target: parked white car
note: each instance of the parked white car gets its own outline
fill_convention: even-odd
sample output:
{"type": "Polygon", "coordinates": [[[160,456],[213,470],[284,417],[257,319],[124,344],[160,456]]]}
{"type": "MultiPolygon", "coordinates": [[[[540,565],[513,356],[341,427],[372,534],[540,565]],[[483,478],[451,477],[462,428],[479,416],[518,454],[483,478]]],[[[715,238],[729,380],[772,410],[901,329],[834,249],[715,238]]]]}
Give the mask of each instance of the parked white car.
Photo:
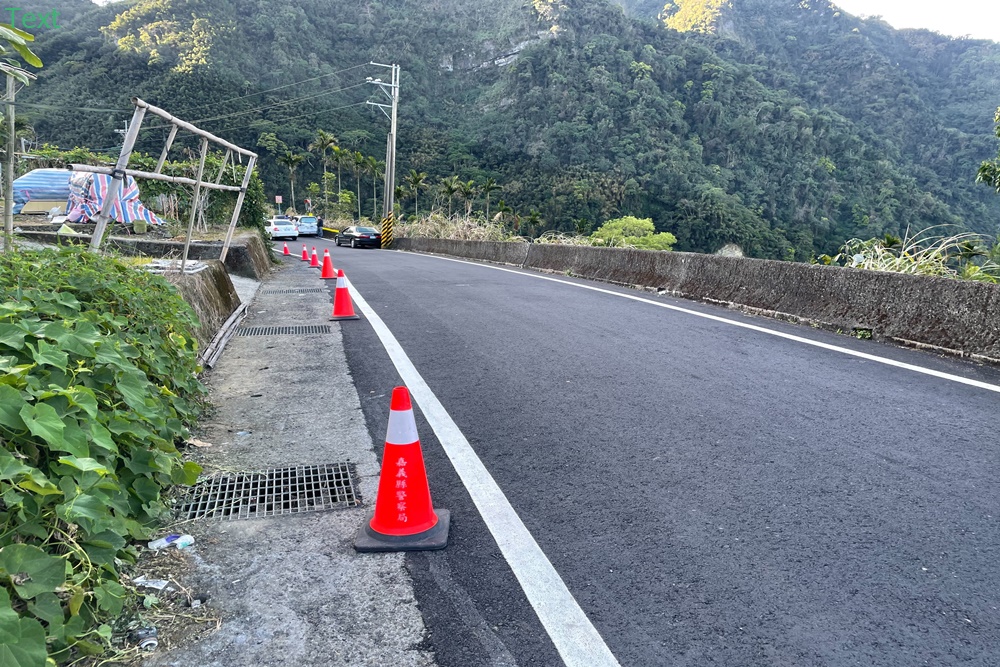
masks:
{"type": "Polygon", "coordinates": [[[268,221],[267,226],[268,235],[271,239],[286,238],[293,240],[297,240],[299,233],[298,227],[290,220],[275,218],[268,221]]]}

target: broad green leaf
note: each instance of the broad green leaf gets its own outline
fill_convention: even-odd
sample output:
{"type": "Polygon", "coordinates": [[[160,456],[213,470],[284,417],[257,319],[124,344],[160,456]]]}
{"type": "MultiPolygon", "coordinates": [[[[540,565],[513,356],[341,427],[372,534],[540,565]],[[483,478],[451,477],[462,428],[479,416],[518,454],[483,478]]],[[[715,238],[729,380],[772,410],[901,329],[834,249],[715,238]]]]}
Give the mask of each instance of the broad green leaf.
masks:
{"type": "Polygon", "coordinates": [[[113,439],[110,432],[103,426],[93,421],[87,424],[90,431],[91,443],[99,448],[111,453],[118,453],[118,448],[113,439]]]}
{"type": "Polygon", "coordinates": [[[65,426],[62,436],[60,440],[50,445],[53,450],[64,452],[68,453],[79,458],[85,458],[90,456],[88,438],[85,432],[80,428],[72,417],[68,417],[70,423],[65,426]]]}
{"type": "Polygon", "coordinates": [[[65,426],[52,406],[42,403],[24,405],[18,413],[32,434],[44,440],[51,446],[60,446],[62,442],[62,437],[65,426]]]}
{"type": "Polygon", "coordinates": [[[127,595],[126,589],[117,582],[110,580],[103,580],[100,585],[94,587],[93,591],[97,600],[99,608],[107,612],[113,616],[119,615],[122,611],[127,595]]]}
{"type": "Polygon", "coordinates": [[[11,431],[15,432],[24,430],[26,426],[19,413],[26,403],[22,396],[20,391],[9,385],[3,383],[0,387],[0,426],[5,427],[11,431]]]}
{"type": "Polygon", "coordinates": [[[31,471],[32,468],[22,463],[9,452],[6,449],[0,448],[0,480],[12,480],[31,471]]]}
{"type": "Polygon", "coordinates": [[[58,462],[72,467],[82,471],[95,472],[101,475],[105,475],[109,472],[106,466],[92,458],[87,457],[83,458],[79,458],[75,456],[67,456],[58,458],[58,462]]]}
{"type": "Polygon", "coordinates": [[[109,520],[111,516],[107,506],[99,499],[93,495],[81,494],[72,499],[57,506],[56,511],[58,516],[69,523],[76,523],[88,531],[94,530],[103,522],[109,520]]]}
{"type": "Polygon", "coordinates": [[[186,461],[183,466],[174,467],[171,471],[171,481],[176,484],[191,485],[196,483],[199,475],[202,471],[202,467],[198,464],[191,461],[186,461]]]}
{"type": "Polygon", "coordinates": [[[68,363],[68,355],[58,347],[41,339],[33,356],[36,363],[40,365],[48,365],[65,371],[68,363]]]}
{"type": "Polygon", "coordinates": [[[17,642],[21,636],[21,631],[18,614],[12,607],[9,594],[6,589],[0,587],[0,644],[9,644],[17,642]]]}
{"type": "Polygon", "coordinates": [[[46,540],[49,534],[40,523],[33,521],[21,523],[17,526],[17,531],[19,535],[36,537],[41,540],[46,540]]]}
{"type": "Polygon", "coordinates": [[[97,399],[92,389],[85,387],[75,386],[66,390],[64,394],[69,400],[71,404],[80,407],[91,419],[96,418],[98,411],[97,399]]]}
{"type": "Polygon", "coordinates": [[[37,494],[42,495],[52,495],[61,493],[60,489],[52,482],[39,470],[31,468],[28,473],[28,477],[19,482],[18,486],[37,494]]]}
{"type": "Polygon", "coordinates": [[[133,373],[128,373],[121,376],[118,380],[116,387],[121,394],[126,404],[138,413],[145,416],[149,412],[146,405],[146,398],[149,387],[149,381],[139,374],[133,373]]]}
{"type": "Polygon", "coordinates": [[[119,550],[125,546],[125,539],[115,531],[107,530],[92,536],[81,544],[84,548],[92,562],[102,564],[109,564],[113,563],[119,550]]]}
{"type": "Polygon", "coordinates": [[[65,583],[66,575],[66,565],[63,559],[48,554],[38,547],[22,544],[11,544],[0,549],[0,565],[13,585],[15,590],[22,599],[30,599],[41,593],[52,592],[65,583]]]}
{"type": "Polygon", "coordinates": [[[0,346],[4,346],[16,350],[20,350],[24,348],[25,340],[28,335],[24,329],[17,325],[6,323],[0,323],[0,346]]]}
{"type": "Polygon", "coordinates": [[[153,502],[159,499],[161,489],[160,485],[147,477],[141,476],[133,480],[132,487],[136,495],[145,503],[153,502]]]}
{"type": "Polygon", "coordinates": [[[59,598],[55,593],[40,593],[28,606],[29,611],[38,618],[49,623],[62,623],[65,619],[65,611],[59,598]]]}

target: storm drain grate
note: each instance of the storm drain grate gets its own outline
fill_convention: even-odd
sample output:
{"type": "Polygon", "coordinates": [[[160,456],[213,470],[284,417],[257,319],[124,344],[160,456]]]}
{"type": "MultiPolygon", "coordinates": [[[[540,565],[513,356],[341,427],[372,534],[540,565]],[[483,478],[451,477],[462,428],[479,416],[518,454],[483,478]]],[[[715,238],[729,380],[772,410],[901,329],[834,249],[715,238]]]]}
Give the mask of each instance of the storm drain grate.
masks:
{"type": "Polygon", "coordinates": [[[360,498],[354,487],[354,465],[346,463],[337,463],[312,466],[302,466],[266,470],[261,472],[226,474],[199,483],[188,493],[181,504],[180,515],[182,519],[212,518],[225,519],[244,519],[354,507],[360,504],[360,498]]]}
{"type": "Polygon", "coordinates": [[[307,334],[331,334],[332,332],[330,325],[298,325],[294,326],[254,326],[242,327],[238,329],[238,336],[298,335],[307,334]]]}
{"type": "Polygon", "coordinates": [[[305,293],[317,293],[326,292],[327,290],[323,288],[303,288],[299,289],[269,289],[260,291],[263,294],[282,294],[305,293]]]}

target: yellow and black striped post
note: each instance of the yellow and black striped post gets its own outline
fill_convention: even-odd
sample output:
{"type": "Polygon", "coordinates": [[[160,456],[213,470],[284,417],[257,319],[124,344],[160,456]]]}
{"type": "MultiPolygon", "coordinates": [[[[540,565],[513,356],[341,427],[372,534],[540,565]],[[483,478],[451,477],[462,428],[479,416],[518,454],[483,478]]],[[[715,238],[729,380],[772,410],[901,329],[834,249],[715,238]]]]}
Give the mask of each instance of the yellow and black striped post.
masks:
{"type": "Polygon", "coordinates": [[[394,213],[390,212],[381,222],[381,247],[384,249],[391,247],[394,239],[394,213]]]}

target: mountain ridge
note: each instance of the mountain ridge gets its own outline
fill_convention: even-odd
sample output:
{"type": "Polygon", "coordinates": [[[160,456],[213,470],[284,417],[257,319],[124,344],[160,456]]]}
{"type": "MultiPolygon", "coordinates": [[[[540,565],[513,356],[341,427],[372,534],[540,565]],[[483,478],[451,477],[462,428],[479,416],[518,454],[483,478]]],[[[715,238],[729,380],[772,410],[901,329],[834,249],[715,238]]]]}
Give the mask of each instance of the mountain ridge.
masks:
{"type": "MultiPolygon", "coordinates": [[[[525,216],[537,210],[531,231],[590,229],[622,213],[653,218],[658,230],[676,234],[679,249],[710,252],[734,242],[754,256],[803,259],[834,250],[850,236],[868,237],[939,224],[996,234],[1000,201],[973,179],[980,162],[996,154],[992,119],[1000,94],[1000,47],[990,42],[952,40],[924,31],[895,31],[882,22],[837,13],[830,3],[743,0],[726,9],[724,34],[679,33],[651,20],[637,20],[604,0],[534,0],[530,5],[500,0],[488,8],[462,0],[353,5],[341,0],[298,0],[280,5],[253,0],[235,7],[217,0],[150,0],[85,9],[86,0],[59,0],[78,13],[65,32],[40,34],[37,47],[45,63],[37,83],[22,94],[28,101],[68,107],[33,117],[40,139],[67,146],[80,142],[103,148],[122,119],[73,112],[66,99],[87,107],[123,106],[133,93],[189,119],[251,147],[269,131],[297,150],[304,150],[318,127],[331,130],[350,148],[381,156],[386,125],[365,106],[364,75],[381,75],[366,62],[398,62],[403,66],[397,183],[410,168],[430,173],[432,181],[455,173],[464,180],[494,177],[505,186],[500,196],[525,216]],[[270,89],[315,77],[319,80],[268,94],[270,89]]],[[[281,192],[288,174],[265,149],[261,172],[270,189],[281,192]]],[[[303,168],[300,181],[318,180],[318,159],[303,168]]],[[[148,133],[139,148],[156,151],[163,134],[148,133]]]]}

